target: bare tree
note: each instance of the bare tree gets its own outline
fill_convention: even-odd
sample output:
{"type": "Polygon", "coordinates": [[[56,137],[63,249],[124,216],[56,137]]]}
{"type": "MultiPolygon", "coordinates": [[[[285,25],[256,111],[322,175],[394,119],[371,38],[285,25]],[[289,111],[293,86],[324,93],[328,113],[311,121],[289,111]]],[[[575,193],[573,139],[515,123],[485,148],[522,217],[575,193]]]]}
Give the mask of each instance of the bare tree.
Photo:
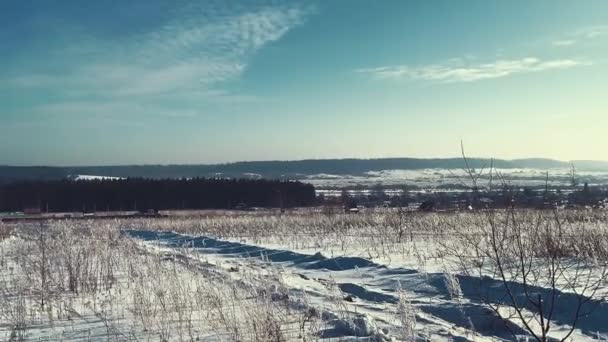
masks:
{"type": "MultiPolygon", "coordinates": [[[[506,323],[515,323],[530,334],[535,340],[545,342],[551,338],[565,341],[571,336],[581,319],[589,315],[604,298],[598,291],[608,279],[608,268],[601,248],[594,248],[588,239],[593,239],[593,232],[580,232],[580,227],[561,217],[558,209],[533,211],[516,209],[513,204],[502,211],[485,208],[470,215],[470,223],[465,227],[452,227],[456,238],[442,244],[443,250],[464,277],[471,283],[476,282],[472,295],[485,303],[506,323]],[[560,334],[551,332],[556,320],[567,323],[567,329],[560,334]]],[[[466,168],[465,172],[471,180],[475,196],[480,174],[470,167],[462,148],[466,168]]],[[[503,188],[510,189],[510,185],[502,178],[503,188]]],[[[515,334],[510,324],[504,324],[515,334]]],[[[549,183],[547,173],[546,192],[549,183]]]]}
{"type": "Polygon", "coordinates": [[[48,265],[47,258],[47,251],[46,234],[44,225],[41,222],[38,226],[38,237],[37,246],[39,250],[40,254],[40,264],[39,268],[40,276],[40,301],[41,307],[45,307],[45,302],[47,290],[48,265]]]}

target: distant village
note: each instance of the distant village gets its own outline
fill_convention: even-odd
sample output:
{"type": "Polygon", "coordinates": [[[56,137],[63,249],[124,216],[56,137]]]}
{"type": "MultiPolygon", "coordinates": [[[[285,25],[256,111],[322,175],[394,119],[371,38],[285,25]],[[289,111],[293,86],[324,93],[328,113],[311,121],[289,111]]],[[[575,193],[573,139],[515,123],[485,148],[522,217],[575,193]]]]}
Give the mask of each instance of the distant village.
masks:
{"type": "Polygon", "coordinates": [[[260,211],[280,208],[281,214],[287,209],[310,207],[333,212],[358,213],[363,210],[378,208],[401,208],[409,211],[438,212],[514,208],[543,209],[575,209],[579,208],[598,209],[608,208],[608,186],[584,183],[580,185],[554,187],[520,187],[506,186],[490,188],[436,188],[424,189],[410,186],[398,188],[368,187],[316,189],[311,185],[298,182],[247,180],[240,181],[213,179],[175,180],[97,179],[95,180],[5,184],[0,191],[0,220],[5,221],[28,219],[69,218],[80,219],[126,217],[164,217],[167,210],[184,210],[217,209],[235,211],[260,211]],[[149,196],[157,190],[164,195],[159,197],[149,196]]]}
{"type": "Polygon", "coordinates": [[[318,203],[323,206],[341,207],[347,212],[355,213],[362,209],[383,207],[390,208],[406,208],[410,210],[427,211],[450,211],[484,209],[519,208],[542,209],[608,208],[608,186],[593,186],[585,183],[581,186],[573,187],[542,188],[538,187],[503,187],[492,189],[419,189],[415,188],[389,189],[383,189],[379,187],[374,189],[345,189],[317,190],[318,203]]]}

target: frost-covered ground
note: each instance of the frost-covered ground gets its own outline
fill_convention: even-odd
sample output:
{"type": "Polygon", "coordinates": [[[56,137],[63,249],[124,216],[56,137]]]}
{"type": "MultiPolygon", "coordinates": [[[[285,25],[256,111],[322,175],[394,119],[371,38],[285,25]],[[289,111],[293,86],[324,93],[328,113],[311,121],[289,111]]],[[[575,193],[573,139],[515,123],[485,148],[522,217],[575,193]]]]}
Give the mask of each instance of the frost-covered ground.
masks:
{"type": "MultiPolygon", "coordinates": [[[[506,286],[490,265],[477,274],[463,260],[473,259],[470,266],[485,258],[473,258],[471,245],[484,246],[487,213],[416,214],[385,210],[368,214],[342,215],[309,213],[269,216],[253,215],[111,221],[67,222],[50,224],[42,235],[39,226],[5,226],[0,243],[1,268],[0,340],[23,336],[27,340],[181,340],[264,341],[352,339],[374,340],[491,341],[533,338],[506,298],[508,291],[521,305],[523,317],[534,322],[534,308],[526,305],[526,290],[544,298],[555,298],[548,340],[559,340],[568,333],[578,301],[585,299],[584,311],[568,340],[589,341],[608,338],[608,307],[604,302],[607,286],[604,280],[590,293],[581,288],[600,277],[608,252],[608,221],[604,212],[563,212],[558,227],[563,244],[541,237],[561,253],[558,261],[546,258],[537,236],[527,235],[537,248],[529,260],[535,275],[524,288],[519,274],[512,275],[506,286]],[[544,282],[548,259],[570,277],[556,277],[557,287],[544,282]],[[587,264],[572,264],[577,260],[592,260],[587,264]],[[572,281],[575,275],[588,283],[572,281]]],[[[529,233],[534,230],[536,218],[552,222],[552,213],[526,212],[513,213],[529,233]]],[[[493,219],[504,219],[507,213],[498,213],[493,219]]],[[[552,227],[542,226],[545,232],[552,227]]]]}
{"type": "Polygon", "coordinates": [[[120,233],[119,226],[111,224],[99,226],[97,221],[84,224],[63,223],[44,227],[36,226],[9,227],[10,233],[4,234],[0,246],[1,256],[0,297],[0,341],[271,341],[303,339],[317,331],[316,320],[312,318],[305,320],[308,308],[305,303],[288,297],[276,273],[235,273],[219,264],[211,264],[178,252],[151,249],[120,233]]]}
{"type": "Polygon", "coordinates": [[[394,339],[469,340],[492,340],[500,337],[509,338],[509,334],[503,325],[489,309],[467,303],[465,299],[453,300],[447,288],[443,274],[421,274],[416,270],[405,268],[390,268],[359,257],[339,257],[329,258],[320,253],[309,255],[286,250],[270,249],[245,244],[200,237],[195,237],[173,233],[156,233],[138,230],[127,232],[132,236],[140,238],[150,245],[156,246],[165,251],[181,250],[184,254],[246,274],[252,273],[275,272],[281,275],[281,282],[290,294],[305,296],[307,304],[325,313],[328,326],[317,338],[367,337],[382,340],[394,339]],[[476,325],[475,330],[470,327],[472,320],[476,325]],[[408,318],[408,314],[415,317],[408,318]]]}

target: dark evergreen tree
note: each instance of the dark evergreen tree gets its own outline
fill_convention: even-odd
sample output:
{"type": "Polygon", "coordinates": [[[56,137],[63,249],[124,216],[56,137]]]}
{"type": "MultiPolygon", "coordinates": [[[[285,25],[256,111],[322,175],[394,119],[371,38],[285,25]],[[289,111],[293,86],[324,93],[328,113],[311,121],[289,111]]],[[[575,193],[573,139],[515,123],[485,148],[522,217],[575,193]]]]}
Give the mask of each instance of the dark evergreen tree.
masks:
{"type": "Polygon", "coordinates": [[[299,182],[274,180],[226,179],[195,178],[191,179],[165,179],[161,180],[133,178],[120,180],[60,181],[37,181],[19,182],[0,185],[0,211],[18,211],[34,207],[53,212],[94,211],[150,210],[185,209],[230,209],[242,203],[252,207],[282,207],[309,206],[315,204],[315,190],[313,186],[299,182]]]}

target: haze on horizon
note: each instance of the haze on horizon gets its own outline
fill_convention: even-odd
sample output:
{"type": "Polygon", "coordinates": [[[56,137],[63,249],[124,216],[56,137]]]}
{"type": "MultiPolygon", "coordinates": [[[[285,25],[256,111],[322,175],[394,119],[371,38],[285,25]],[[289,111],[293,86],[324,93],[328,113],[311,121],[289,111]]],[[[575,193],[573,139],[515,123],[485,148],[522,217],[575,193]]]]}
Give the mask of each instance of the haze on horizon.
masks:
{"type": "Polygon", "coordinates": [[[229,2],[180,0],[90,1],[63,0],[51,3],[29,0],[9,0],[0,2],[0,146],[0,164],[29,165],[207,164],[245,160],[294,160],[319,158],[458,157],[462,138],[470,156],[508,159],[538,157],[566,160],[608,160],[608,95],[608,2],[600,0],[577,2],[565,0],[465,1],[301,1],[265,0],[229,2]]]}

